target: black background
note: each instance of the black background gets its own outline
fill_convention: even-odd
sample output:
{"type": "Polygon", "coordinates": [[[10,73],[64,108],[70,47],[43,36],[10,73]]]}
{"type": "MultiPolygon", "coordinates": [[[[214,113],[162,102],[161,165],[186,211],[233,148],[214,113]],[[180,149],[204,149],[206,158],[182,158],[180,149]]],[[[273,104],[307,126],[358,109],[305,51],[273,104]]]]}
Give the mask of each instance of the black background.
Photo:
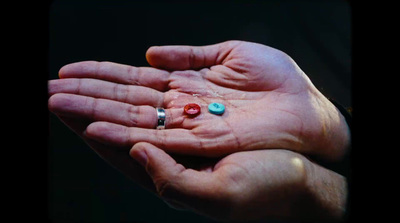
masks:
{"type": "MultiPolygon", "coordinates": [[[[258,42],[282,50],[292,57],[322,93],[348,107],[352,106],[351,95],[351,45],[351,8],[348,2],[343,0],[315,1],[232,1],[228,3],[224,1],[98,1],[59,0],[53,2],[49,7],[48,42],[48,79],[56,79],[59,68],[68,63],[86,60],[110,61],[137,66],[148,66],[144,56],[148,47],[155,45],[206,45],[234,39],[258,42]]],[[[54,116],[50,113],[49,122],[48,153],[48,217],[55,222],[213,222],[208,219],[189,212],[183,212],[172,209],[156,197],[138,186],[102,160],[82,141],[54,116]]]]}

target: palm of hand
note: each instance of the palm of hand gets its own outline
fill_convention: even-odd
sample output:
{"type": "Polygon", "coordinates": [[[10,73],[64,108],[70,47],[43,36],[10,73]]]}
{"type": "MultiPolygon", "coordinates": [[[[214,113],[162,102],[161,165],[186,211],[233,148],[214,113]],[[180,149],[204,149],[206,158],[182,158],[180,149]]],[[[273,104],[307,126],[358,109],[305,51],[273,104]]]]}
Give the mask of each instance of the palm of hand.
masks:
{"type": "Polygon", "coordinates": [[[327,100],[318,92],[305,75],[289,56],[278,50],[259,44],[232,41],[203,48],[193,48],[188,52],[179,52],[186,47],[175,48],[166,52],[155,52],[150,49],[147,55],[150,63],[156,67],[175,70],[171,72],[150,68],[138,68],[110,63],[98,63],[86,62],[67,66],[61,70],[59,84],[50,85],[54,93],[70,93],[108,99],[104,100],[91,100],[69,96],[51,98],[49,103],[53,111],[58,109],[65,113],[72,113],[69,108],[78,108],[77,115],[94,117],[95,121],[108,121],[92,123],[86,130],[88,137],[107,144],[122,146],[131,146],[138,142],[149,142],[169,152],[208,156],[218,156],[244,150],[272,148],[283,148],[305,153],[313,153],[329,157],[336,157],[342,153],[332,150],[325,138],[330,138],[333,142],[341,141],[331,135],[326,137],[334,129],[320,113],[331,113],[336,109],[331,107],[331,111],[320,111],[327,100]],[[157,119],[154,109],[157,105],[166,108],[167,117],[167,129],[162,131],[153,130],[157,119]],[[188,103],[198,103],[202,108],[201,114],[193,119],[183,115],[183,107],[188,103]],[[226,111],[221,117],[207,112],[207,105],[212,102],[220,102],[226,105],[226,111]],[[69,85],[73,90],[67,89],[62,81],[70,81],[69,85]],[[105,84],[92,78],[106,80],[105,84]],[[128,107],[126,103],[134,105],[128,107]]]}
{"type": "MultiPolygon", "coordinates": [[[[170,72],[153,68],[138,68],[110,63],[85,62],[66,66],[60,73],[61,80],[49,81],[49,92],[52,96],[49,100],[49,108],[90,145],[101,157],[140,184],[151,190],[156,189],[167,201],[171,199],[207,215],[225,218],[227,214],[235,213],[235,208],[242,208],[238,213],[258,218],[257,213],[287,216],[291,199],[279,199],[282,191],[286,197],[289,190],[296,197],[296,188],[303,187],[306,161],[301,155],[274,148],[281,148],[333,158],[339,157],[344,146],[346,135],[337,135],[336,131],[342,120],[335,109],[316,89],[290,57],[277,50],[258,44],[230,41],[221,44],[199,48],[176,47],[159,49],[148,52],[149,63],[154,67],[174,71],[170,72]],[[166,152],[206,156],[218,156],[231,154],[219,161],[201,163],[201,168],[186,168],[178,164],[166,152]],[[157,188],[153,187],[151,180],[137,163],[131,162],[125,151],[116,147],[133,147],[131,154],[137,161],[142,143],[138,142],[148,142],[145,150],[149,157],[146,169],[157,188]],[[167,115],[167,130],[154,130],[157,119],[154,107],[165,107],[167,115]],[[202,108],[201,114],[193,118],[183,115],[183,107],[188,103],[198,103],[202,108]],[[226,106],[226,112],[220,116],[207,113],[207,104],[218,101],[226,106]],[[330,148],[332,142],[338,142],[336,151],[330,148]],[[231,210],[231,213],[223,213],[219,210],[231,210]],[[176,188],[170,188],[178,185],[180,179],[182,185],[176,188]],[[247,151],[246,150],[267,149],[272,150],[247,151]],[[86,127],[85,121],[93,123],[86,127]]],[[[182,161],[188,161],[193,165],[193,158],[183,157],[182,161]]],[[[237,220],[241,216],[232,216],[237,220]]]]}
{"type": "MultiPolygon", "coordinates": [[[[337,135],[337,132],[346,132],[343,128],[343,119],[333,105],[316,89],[308,78],[289,56],[278,50],[258,44],[232,41],[220,46],[218,53],[213,55],[212,49],[207,57],[205,52],[191,52],[193,56],[189,57],[189,68],[204,68],[196,71],[192,70],[185,70],[185,66],[176,65],[181,71],[172,72],[168,84],[169,90],[165,95],[165,104],[170,108],[177,108],[180,112],[185,103],[198,102],[204,109],[211,102],[220,102],[226,105],[226,113],[221,117],[206,113],[195,119],[186,119],[183,115],[176,121],[180,124],[174,127],[181,127],[192,130],[189,135],[193,135],[197,138],[190,143],[181,146],[175,145],[171,151],[175,152],[211,156],[217,156],[245,150],[273,148],[283,148],[305,153],[317,155],[330,159],[336,159],[342,155],[346,145],[346,135],[337,135]],[[226,47],[225,51],[220,49],[226,47]]],[[[161,67],[166,65],[155,64],[161,67]]],[[[157,145],[166,148],[163,144],[157,145]]]]}
{"type": "MultiPolygon", "coordinates": [[[[221,117],[205,112],[195,118],[188,118],[182,115],[174,120],[168,120],[172,123],[171,127],[190,129],[192,134],[199,140],[185,146],[187,150],[197,154],[201,153],[209,155],[221,155],[243,150],[271,148],[288,148],[296,150],[307,148],[301,138],[302,130],[302,117],[306,108],[313,108],[308,104],[309,90],[309,84],[299,68],[283,53],[268,47],[257,45],[238,44],[219,64],[196,71],[192,70],[176,71],[171,73],[169,80],[169,90],[165,94],[165,102],[166,108],[181,111],[185,104],[195,102],[202,106],[202,111],[207,110],[207,105],[213,102],[220,102],[226,106],[226,111],[221,117]],[[187,148],[191,146],[203,149],[187,148]]],[[[173,147],[178,151],[182,151],[183,147],[173,147]]]]}

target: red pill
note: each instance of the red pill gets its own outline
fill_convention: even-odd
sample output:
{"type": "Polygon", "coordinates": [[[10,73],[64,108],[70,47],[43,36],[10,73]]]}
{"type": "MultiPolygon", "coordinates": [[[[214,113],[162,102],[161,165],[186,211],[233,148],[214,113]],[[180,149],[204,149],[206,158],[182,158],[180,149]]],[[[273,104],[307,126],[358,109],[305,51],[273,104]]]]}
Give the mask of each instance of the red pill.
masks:
{"type": "Polygon", "coordinates": [[[199,105],[194,103],[189,103],[191,104],[187,104],[184,108],[184,113],[187,115],[191,116],[195,116],[199,114],[201,109],[199,105]]]}

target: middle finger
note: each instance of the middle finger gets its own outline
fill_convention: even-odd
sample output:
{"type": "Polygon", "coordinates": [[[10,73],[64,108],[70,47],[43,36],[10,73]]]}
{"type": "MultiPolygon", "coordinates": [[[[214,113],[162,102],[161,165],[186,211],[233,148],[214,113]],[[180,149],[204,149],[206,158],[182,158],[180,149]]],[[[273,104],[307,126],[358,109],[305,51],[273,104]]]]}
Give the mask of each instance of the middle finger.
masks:
{"type": "MultiPolygon", "coordinates": [[[[59,93],[50,97],[49,102],[49,110],[59,116],[89,119],[93,121],[104,121],[124,125],[130,127],[155,128],[157,124],[157,115],[156,110],[154,107],[146,105],[138,106],[111,100],[72,94],[59,93]]],[[[179,127],[183,127],[184,115],[183,117],[181,109],[172,108],[170,109],[165,109],[167,119],[166,122],[166,127],[170,128],[179,127]]]]}

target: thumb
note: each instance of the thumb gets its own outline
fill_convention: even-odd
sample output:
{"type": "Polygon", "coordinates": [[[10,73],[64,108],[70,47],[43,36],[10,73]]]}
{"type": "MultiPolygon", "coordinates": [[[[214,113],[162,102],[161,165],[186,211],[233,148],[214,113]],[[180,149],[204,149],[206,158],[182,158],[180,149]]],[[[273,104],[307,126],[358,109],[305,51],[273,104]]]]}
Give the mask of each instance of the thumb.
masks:
{"type": "Polygon", "coordinates": [[[240,42],[238,41],[227,41],[217,44],[197,47],[195,46],[156,46],[150,47],[146,53],[146,58],[150,65],[157,68],[169,70],[178,70],[195,69],[199,69],[216,65],[221,64],[228,55],[231,50],[240,42]]]}
{"type": "Polygon", "coordinates": [[[158,195],[164,199],[187,206],[199,211],[204,211],[208,207],[211,200],[215,200],[221,194],[218,189],[223,188],[217,183],[218,179],[214,174],[207,172],[202,172],[191,169],[187,169],[182,165],[177,163],[172,157],[162,150],[149,143],[141,142],[134,145],[130,151],[130,156],[143,165],[155,184],[158,195]]]}
{"type": "Polygon", "coordinates": [[[162,150],[151,144],[143,142],[141,142],[134,145],[130,151],[130,156],[133,158],[143,166],[152,179],[156,187],[157,193],[164,198],[167,187],[174,181],[174,185],[178,179],[178,175],[185,170],[184,166],[177,164],[175,160],[169,155],[162,150]]]}

